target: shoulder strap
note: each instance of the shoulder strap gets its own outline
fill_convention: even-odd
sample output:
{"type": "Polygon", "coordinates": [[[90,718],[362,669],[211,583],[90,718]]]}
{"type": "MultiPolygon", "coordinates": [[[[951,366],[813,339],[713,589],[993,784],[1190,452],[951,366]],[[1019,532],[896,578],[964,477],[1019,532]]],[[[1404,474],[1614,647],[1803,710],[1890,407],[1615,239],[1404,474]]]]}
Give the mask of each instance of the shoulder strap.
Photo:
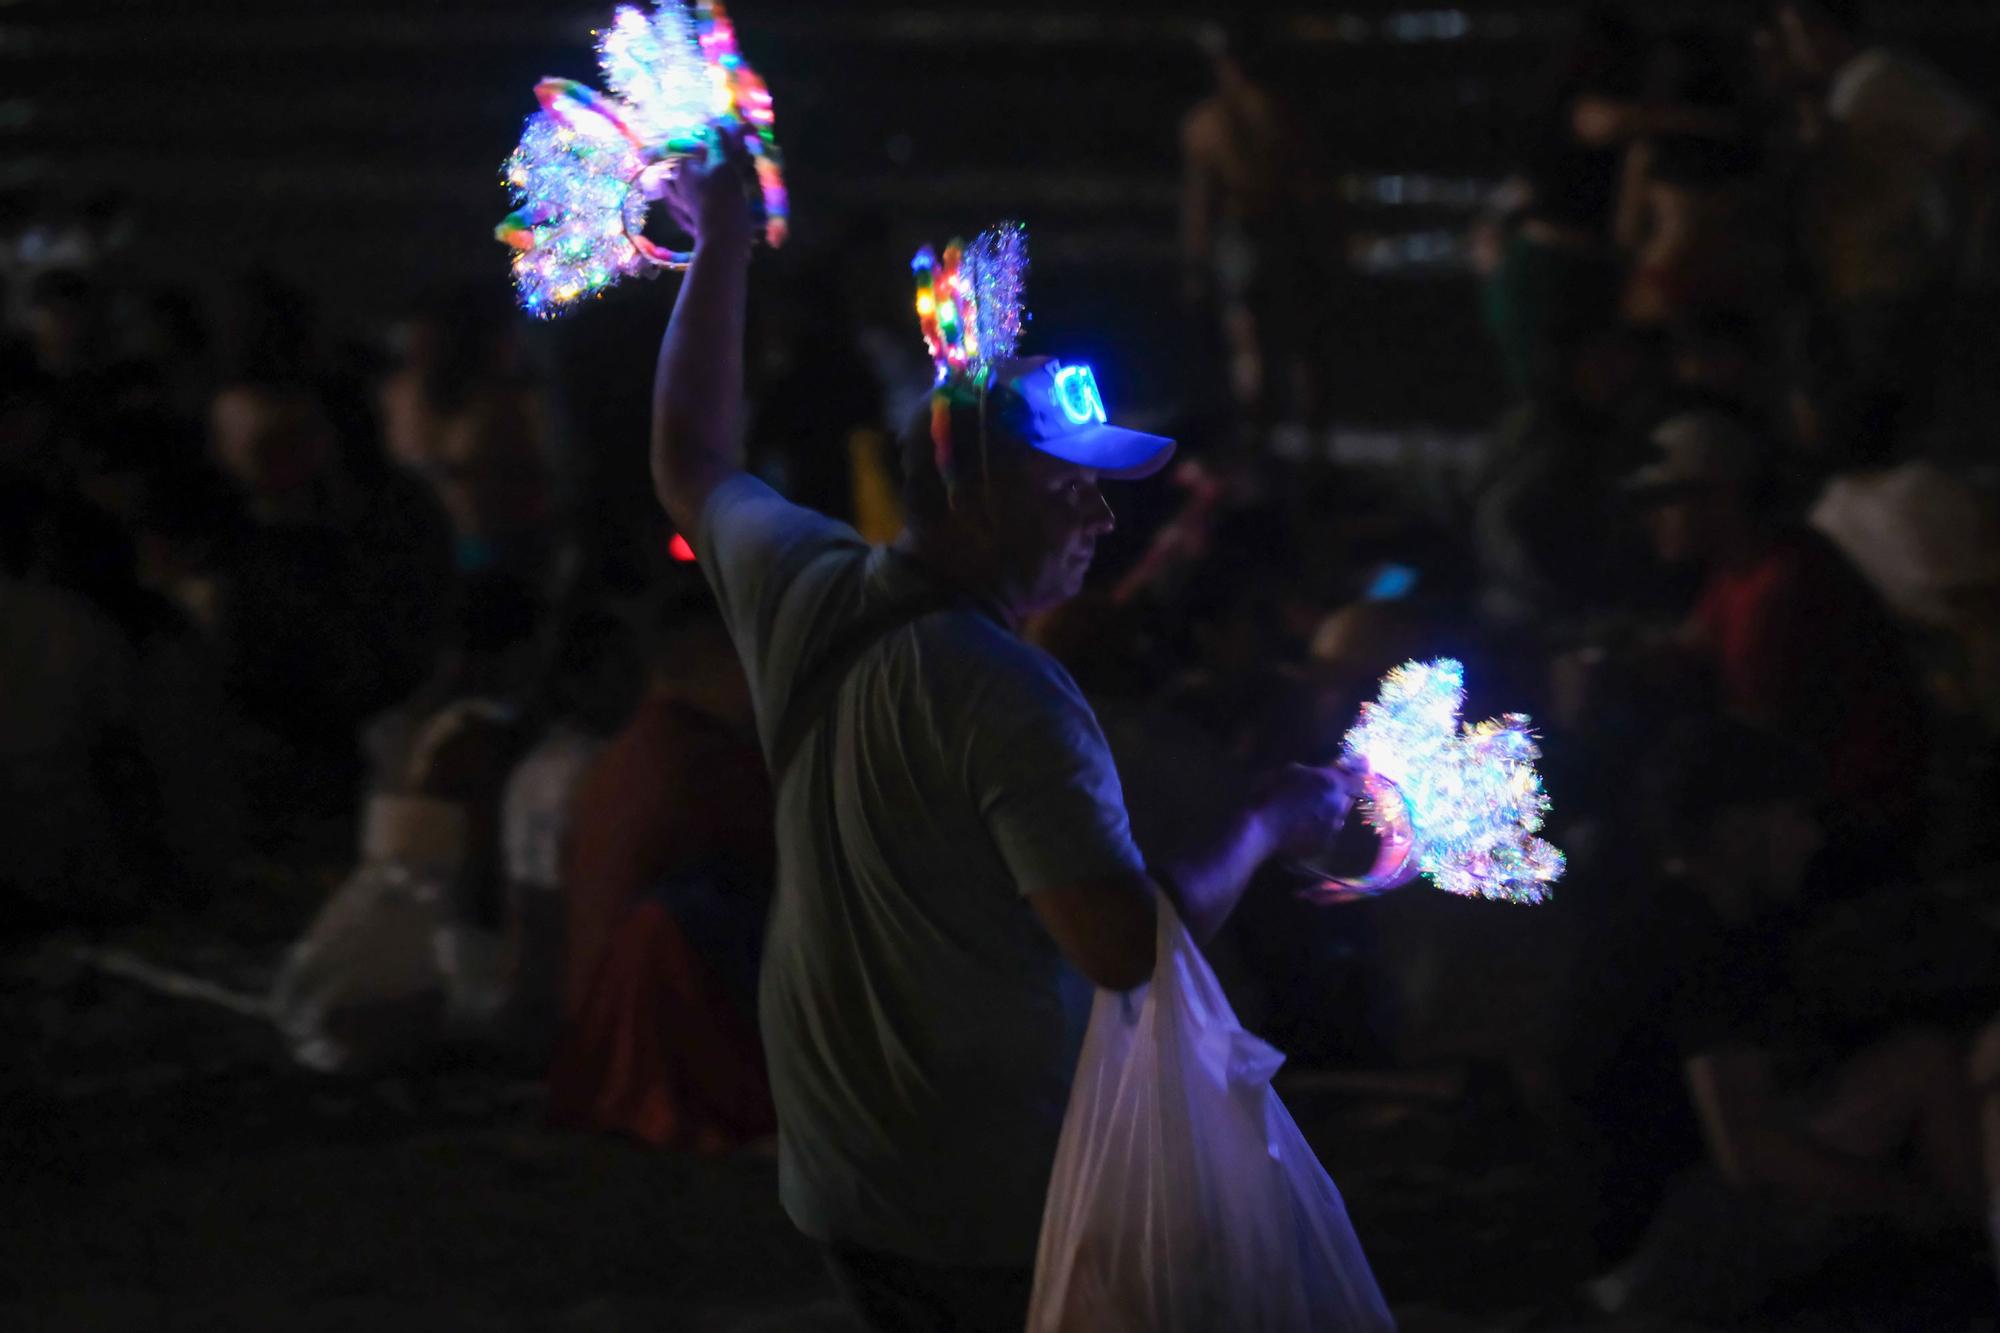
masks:
{"type": "Polygon", "coordinates": [[[840,687],[864,653],[894,631],[957,604],[963,599],[956,590],[933,583],[912,596],[888,604],[851,624],[837,637],[791,697],[774,736],[768,762],[773,792],[777,791],[806,737],[827,714],[840,687]]]}

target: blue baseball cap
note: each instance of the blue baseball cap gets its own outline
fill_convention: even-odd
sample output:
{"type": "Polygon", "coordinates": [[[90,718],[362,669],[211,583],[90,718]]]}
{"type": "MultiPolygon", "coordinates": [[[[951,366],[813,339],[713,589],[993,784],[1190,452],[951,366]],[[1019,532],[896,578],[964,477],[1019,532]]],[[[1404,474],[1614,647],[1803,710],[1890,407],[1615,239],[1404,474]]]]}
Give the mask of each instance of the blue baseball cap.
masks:
{"type": "Polygon", "coordinates": [[[1111,425],[1090,366],[1082,364],[1066,364],[1054,358],[1029,358],[997,363],[993,368],[991,419],[997,427],[1036,450],[1115,479],[1135,479],[1151,475],[1167,465],[1176,445],[1172,439],[1111,425]]]}

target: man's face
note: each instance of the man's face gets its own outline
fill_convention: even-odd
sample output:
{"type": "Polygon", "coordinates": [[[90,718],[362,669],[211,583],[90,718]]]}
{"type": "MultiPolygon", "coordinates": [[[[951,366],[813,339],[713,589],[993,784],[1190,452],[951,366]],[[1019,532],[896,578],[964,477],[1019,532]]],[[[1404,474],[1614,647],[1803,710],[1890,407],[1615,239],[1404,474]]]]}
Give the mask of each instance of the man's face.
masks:
{"type": "Polygon", "coordinates": [[[1097,472],[1026,448],[1015,462],[993,471],[986,499],[1001,573],[1016,611],[1027,614],[1047,609],[1077,595],[1087,575],[1098,539],[1114,527],[1114,516],[1099,487],[1097,472]]]}

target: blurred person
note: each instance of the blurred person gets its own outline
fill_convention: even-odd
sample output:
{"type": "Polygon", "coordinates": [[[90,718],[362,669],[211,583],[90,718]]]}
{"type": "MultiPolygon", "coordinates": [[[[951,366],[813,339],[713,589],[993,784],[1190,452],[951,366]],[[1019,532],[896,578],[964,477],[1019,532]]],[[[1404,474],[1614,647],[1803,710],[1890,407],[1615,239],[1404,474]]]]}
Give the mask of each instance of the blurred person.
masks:
{"type": "Polygon", "coordinates": [[[1314,748],[1302,725],[1310,709],[1307,688],[1295,669],[1299,654],[1299,568],[1303,558],[1297,537],[1277,507],[1265,504],[1218,512],[1214,520],[1212,549],[1183,573],[1161,615],[1185,640],[1176,646],[1180,672],[1164,679],[1152,698],[1162,714],[1203,733],[1211,745],[1253,773],[1282,762],[1326,762],[1332,755],[1314,748]]]}
{"type": "Polygon", "coordinates": [[[1579,312],[1577,325],[1552,329],[1539,355],[1540,370],[1528,399],[1504,417],[1474,486],[1471,535],[1482,580],[1481,607],[1489,617],[1507,623],[1543,623],[1578,620],[1630,596],[1637,562],[1616,519],[1615,487],[1630,465],[1619,417],[1640,377],[1642,352],[1630,334],[1612,323],[1599,323],[1579,312]]]}
{"type": "Polygon", "coordinates": [[[229,718],[209,644],[197,625],[167,596],[142,582],[134,541],[118,518],[83,495],[12,482],[9,521],[20,525],[11,559],[19,577],[15,590],[21,655],[4,678],[21,689],[5,699],[26,745],[42,758],[23,761],[18,778],[45,762],[51,771],[51,828],[66,828],[62,807],[99,809],[102,818],[91,831],[101,887],[80,870],[72,889],[85,901],[97,890],[116,897],[118,884],[145,886],[128,906],[187,906],[213,891],[237,849],[237,788],[227,749],[229,718]],[[102,698],[34,700],[52,685],[41,674],[49,669],[75,672],[77,686],[102,698]],[[91,792],[87,802],[64,783],[86,759],[91,792]],[[71,737],[58,754],[44,743],[51,737],[71,737]],[[99,628],[116,635],[116,646],[103,642],[99,628]],[[79,709],[99,722],[78,723],[79,709]],[[49,716],[31,715],[45,705],[49,716]]]}
{"type": "Polygon", "coordinates": [[[1909,624],[1961,635],[1978,600],[2000,585],[2000,506],[1995,496],[1965,476],[1922,460],[1887,468],[1849,469],[1833,477],[1813,503],[1807,520],[1841,549],[1895,613],[1909,624]]]}
{"type": "Polygon", "coordinates": [[[446,522],[417,482],[383,458],[368,421],[335,418],[336,399],[300,382],[236,381],[219,392],[211,409],[210,454],[217,467],[234,482],[251,523],[216,594],[215,624],[232,693],[256,725],[325,759],[343,756],[327,773],[351,774],[354,735],[365,720],[421,685],[443,644],[452,578],[446,522]]]}
{"type": "Polygon", "coordinates": [[[1137,560],[1117,578],[1112,597],[1115,604],[1127,605],[1175,580],[1189,565],[1207,557],[1214,546],[1215,530],[1233,490],[1243,489],[1237,479],[1247,482],[1255,470],[1246,468],[1211,469],[1190,458],[1173,467],[1169,482],[1185,496],[1177,511],[1160,525],[1137,560]]]}
{"type": "Polygon", "coordinates": [[[1835,361],[1822,372],[1835,391],[1827,415],[1834,450],[1882,448],[1887,442],[1850,434],[1849,420],[1895,404],[1911,430],[1928,411],[1942,355],[1953,350],[1941,337],[1954,293],[1992,285],[1996,131],[1989,111],[1940,72],[1908,55],[1870,42],[1858,0],[1784,0],[1774,6],[1776,46],[1788,78],[1824,101],[1821,134],[1807,150],[1798,224],[1822,317],[1828,321],[1835,361]]]}
{"type": "Polygon", "coordinates": [[[1538,80],[1534,101],[1524,121],[1510,208],[1490,224],[1496,232],[1492,267],[1482,291],[1483,316],[1498,348],[1508,385],[1518,393],[1529,392],[1544,372],[1538,366],[1552,328],[1574,327],[1587,311],[1591,318],[1610,301],[1617,282],[1611,239],[1621,153],[1637,117],[1643,50],[1637,28],[1616,5],[1594,4],[1583,7],[1538,80]]]}
{"type": "Polygon", "coordinates": [[[184,898],[198,902],[220,886],[242,845],[242,789],[230,743],[234,722],[213,637],[214,577],[239,537],[225,483],[161,443],[178,435],[168,421],[110,423],[120,447],[100,464],[106,470],[84,476],[84,488],[116,522],[80,539],[102,573],[91,579],[136,648],[131,726],[151,781],[147,805],[156,809],[163,849],[184,898]],[[116,564],[104,559],[114,549],[116,564]]]}
{"type": "Polygon", "coordinates": [[[318,386],[318,396],[333,434],[341,485],[339,505],[333,517],[346,536],[358,599],[371,609],[375,627],[369,701],[370,712],[404,698],[427,678],[443,648],[459,580],[450,519],[429,482],[391,457],[384,444],[363,369],[355,367],[326,376],[318,386]]]}
{"type": "Polygon", "coordinates": [[[1772,9],[1788,72],[1805,87],[1823,94],[1826,118],[1819,193],[1810,200],[1807,222],[1827,293],[1834,301],[1916,296],[1926,282],[1988,283],[1994,194],[1994,126],[1990,112],[1941,72],[1908,54],[1871,43],[1859,0],[1780,0],[1772,9]]]}
{"type": "Polygon", "coordinates": [[[377,769],[361,807],[357,865],[324,904],[291,950],[272,989],[273,1016],[299,1062],[324,1071],[351,1071],[428,1058],[444,1043],[472,1047],[514,1069],[539,1069],[546,1061],[553,1019],[559,913],[515,891],[507,804],[511,783],[550,709],[560,705],[580,682],[573,677],[550,681],[542,672],[540,604],[532,590],[503,575],[489,574],[469,582],[452,648],[425,690],[371,723],[365,740],[377,769]]]}
{"type": "Polygon", "coordinates": [[[123,353],[131,362],[152,367],[159,380],[162,407],[183,421],[199,421],[213,391],[215,375],[211,332],[194,293],[177,288],[163,287],[148,291],[139,302],[124,333],[123,353]]]}
{"type": "Polygon", "coordinates": [[[1922,1237],[1978,1217],[1985,1195],[1964,1041],[1948,1030],[1854,1017],[1854,998],[1831,994],[1806,943],[1815,908],[1806,879],[1827,834],[1815,808],[1813,757],[1742,724],[1704,724],[1676,733],[1655,763],[1648,795],[1669,878],[1662,895],[1684,918],[1663,1017],[1683,1067],[1708,1169],[1675,1190],[1634,1258],[1590,1287],[1605,1310],[1739,1316],[1786,1282],[1814,1272],[1850,1244],[1882,1229],[1922,1237]]]}
{"type": "Polygon", "coordinates": [[[1635,140],[1626,150],[1615,229],[1618,246],[1630,256],[1631,270],[1621,301],[1622,316],[1637,329],[1660,329],[1717,311],[1760,313],[1771,304],[1778,265],[1776,235],[1769,226],[1772,211],[1762,186],[1762,154],[1758,128],[1751,119],[1746,75],[1738,71],[1719,34],[1704,28],[1681,28],[1656,43],[1643,85],[1648,103],[1656,108],[1671,106],[1713,118],[1713,124],[1651,133],[1635,140]]]}
{"type": "Polygon", "coordinates": [[[39,371],[30,354],[17,349],[0,359],[0,477],[51,482],[62,470],[57,429],[60,418],[59,389],[52,379],[39,371]]]}
{"type": "Polygon", "coordinates": [[[1623,5],[1592,2],[1575,9],[1567,32],[1543,68],[1521,155],[1529,194],[1527,215],[1592,246],[1610,238],[1622,148],[1631,135],[1646,128],[1643,94],[1645,48],[1642,34],[1623,5]]]}
{"type": "Polygon", "coordinates": [[[322,328],[318,309],[305,291],[280,274],[268,268],[255,268],[233,275],[223,287],[219,301],[216,339],[222,383],[305,384],[313,382],[323,368],[322,328]]]}
{"type": "Polygon", "coordinates": [[[239,381],[224,386],[211,401],[208,423],[211,459],[241,490],[254,519],[265,525],[328,521],[339,506],[340,460],[337,434],[316,395],[298,383],[239,381]]]}
{"type": "Polygon", "coordinates": [[[1308,645],[1306,671],[1313,685],[1318,734],[1329,743],[1326,753],[1332,753],[1355,720],[1362,704],[1375,698],[1382,678],[1390,669],[1409,661],[1437,656],[1439,634],[1434,611],[1399,597],[1377,597],[1354,601],[1327,614],[1316,627],[1308,645]]]}
{"type": "Polygon", "coordinates": [[[213,627],[226,693],[249,727],[243,736],[253,795],[286,803],[311,791],[323,796],[351,792],[356,763],[355,736],[362,721],[383,704],[375,677],[381,644],[372,627],[377,611],[365,602],[359,552],[341,519],[349,509],[348,484],[340,469],[337,439],[315,398],[301,387],[240,381],[219,392],[211,412],[210,457],[236,487],[250,521],[217,588],[213,627]]]}
{"type": "Polygon", "coordinates": [[[454,624],[428,678],[415,692],[367,721],[361,744],[367,756],[370,788],[375,791],[395,791],[407,782],[410,763],[422,732],[442,713],[462,701],[477,700],[503,713],[514,713],[534,692],[542,661],[543,602],[535,590],[518,579],[500,574],[484,574],[467,581],[459,595],[454,624]]]}
{"type": "Polygon", "coordinates": [[[1626,480],[1657,555],[1664,563],[1698,568],[1703,580],[1693,612],[1678,633],[1678,650],[1710,677],[1722,707],[1735,717],[1770,729],[1811,752],[1827,772],[1835,856],[1824,858],[1826,868],[1862,880],[1921,833],[1927,766],[1926,720],[1900,636],[1878,597],[1832,543],[1778,509],[1768,441],[1744,420],[1706,411],[1684,414],[1661,424],[1650,437],[1658,455],[1626,480]]]}
{"type": "Polygon", "coordinates": [[[1996,1266],[2000,1269],[2000,1016],[1985,1024],[1975,1038],[1968,1064],[1968,1073],[1978,1104],[1980,1146],[1986,1191],[1986,1223],[1996,1266]]]}
{"type": "MultiPolygon", "coordinates": [[[[444,702],[424,715],[421,698],[403,706],[402,718],[415,724],[389,794],[405,799],[443,827],[451,844],[451,873],[443,902],[440,946],[452,1021],[469,1035],[533,1045],[540,1033],[525,1009],[510,1011],[519,963],[533,964],[509,952],[529,923],[514,919],[505,841],[505,800],[510,778],[534,739],[540,719],[538,687],[544,664],[540,600],[515,580],[492,574],[468,588],[466,631],[451,674],[442,674],[430,684],[444,702]]],[[[371,728],[371,741],[387,740],[395,714],[371,728]]]]}
{"type": "Polygon", "coordinates": [[[1231,391],[1250,424],[1263,431],[1278,423],[1313,428],[1324,426],[1323,333],[1319,321],[1329,279],[1322,256],[1338,251],[1315,196],[1317,164],[1306,130],[1269,75],[1265,43],[1246,20],[1205,35],[1216,90],[1187,114],[1182,124],[1182,260],[1188,294],[1198,305],[1219,315],[1228,354],[1231,391]]]}
{"type": "Polygon", "coordinates": [[[1668,382],[1677,390],[1729,404],[1755,419],[1774,416],[1777,405],[1770,400],[1768,362],[1759,325],[1753,316],[1739,311],[1711,309],[1697,312],[1677,322],[1671,329],[1667,349],[1668,382]]]}
{"type": "Polygon", "coordinates": [[[103,355],[100,298],[92,280],[81,269],[51,268],[36,274],[29,284],[27,306],[27,328],[37,369],[59,383],[74,384],[99,367],[103,355]]]}
{"type": "Polygon", "coordinates": [[[1002,362],[989,385],[949,376],[903,437],[908,530],[892,547],[869,547],[848,527],[786,502],[734,462],[752,221],[744,202],[741,153],[679,175],[668,203],[696,246],[659,354],[652,461],[659,500],[693,544],[743,660],[775,791],[779,874],[760,982],[760,1017],[780,1129],[780,1196],[793,1222],[821,1245],[850,1301],[874,1329],[1018,1329],[1026,1315],[1035,1243],[1092,982],[1123,990],[1145,982],[1154,967],[1157,895],[1167,892],[1196,939],[1210,938],[1264,858],[1318,844],[1345,820],[1349,786],[1335,773],[1293,769],[1253,792],[1220,845],[1153,876],[1132,844],[1116,770],[1091,710],[1061,667],[1017,636],[1024,617],[1074,596],[1112,519],[1099,480],[1148,474],[1164,464],[1171,442],[1100,424],[1064,425],[1048,359],[1002,362]]]}
{"type": "Polygon", "coordinates": [[[562,868],[570,846],[574,799],[579,785],[594,760],[631,711],[641,675],[632,630],[624,617],[606,609],[590,608],[564,616],[545,682],[530,709],[536,716],[529,729],[539,735],[508,778],[503,798],[502,833],[507,885],[508,1003],[524,1037],[546,1050],[563,1009],[563,927],[562,868]]]}
{"type": "Polygon", "coordinates": [[[147,474],[200,456],[198,437],[179,431],[175,423],[157,410],[107,409],[75,422],[66,433],[68,471],[78,494],[116,521],[127,534],[131,532],[147,474]]]}
{"type": "Polygon", "coordinates": [[[1572,328],[1616,298],[1623,279],[1617,249],[1620,192],[1630,146],[1649,139],[1727,136],[1739,130],[1737,118],[1725,109],[1649,96],[1646,44],[1639,28],[1623,5],[1593,2],[1577,7],[1567,32],[1538,77],[1516,151],[1517,172],[1501,190],[1500,212],[1485,223],[1474,243],[1492,266],[1481,294],[1484,320],[1497,345],[1508,384],[1518,393],[1530,391],[1543,372],[1538,362],[1553,333],[1572,328]]]}
{"type": "Polygon", "coordinates": [[[582,776],[571,803],[571,834],[561,870],[563,914],[563,1031],[550,1075],[549,1116],[557,1124],[625,1134],[655,1145],[719,1151],[767,1138],[777,1127],[755,1019],[755,975],[774,871],[771,792],[758,749],[748,683],[711,596],[701,589],[668,600],[657,614],[648,643],[649,685],[639,707],[582,776]]]}
{"type": "Polygon", "coordinates": [[[137,550],[139,580],[147,587],[170,598],[204,635],[215,634],[221,583],[249,524],[238,495],[219,471],[202,461],[168,465],[148,471],[141,479],[130,525],[137,550]]]}
{"type": "Polygon", "coordinates": [[[547,570],[554,514],[553,478],[547,455],[548,426],[541,396],[527,379],[516,315],[504,302],[464,288],[435,299],[405,326],[402,364],[380,385],[379,402],[390,456],[431,481],[450,516],[456,536],[458,567],[466,573],[495,567],[537,578],[547,570]]]}
{"type": "Polygon", "coordinates": [[[54,498],[34,482],[0,480],[0,681],[4,681],[4,706],[0,706],[0,842],[8,851],[0,876],[0,916],[9,932],[125,915],[141,901],[142,888],[117,856],[118,813],[103,780],[119,754],[128,754],[137,654],[110,615],[51,575],[54,498]]]}

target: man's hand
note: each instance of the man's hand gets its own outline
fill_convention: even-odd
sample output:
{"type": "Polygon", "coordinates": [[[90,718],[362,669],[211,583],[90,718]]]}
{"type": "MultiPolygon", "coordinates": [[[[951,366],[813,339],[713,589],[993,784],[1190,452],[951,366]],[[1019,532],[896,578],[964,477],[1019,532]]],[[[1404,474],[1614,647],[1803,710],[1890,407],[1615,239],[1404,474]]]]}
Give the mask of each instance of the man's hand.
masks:
{"type": "Polygon", "coordinates": [[[1324,851],[1343,825],[1359,786],[1355,776],[1342,770],[1291,765],[1269,776],[1255,789],[1250,800],[1207,845],[1182,849],[1160,865],[1159,887],[1172,901],[1197,943],[1206,943],[1223,924],[1260,866],[1274,855],[1303,856],[1324,851]]]}
{"type": "Polygon", "coordinates": [[[687,159],[678,165],[660,198],[676,225],[693,237],[697,250],[706,244],[748,247],[754,237],[753,200],[758,196],[754,166],[738,130],[711,130],[709,153],[705,160],[687,159]]]}
{"type": "Polygon", "coordinates": [[[1314,767],[1292,764],[1269,776],[1260,787],[1255,798],[1255,816],[1267,830],[1274,855],[1308,859],[1324,853],[1339,834],[1359,792],[1359,776],[1339,767],[1314,767]]]}

